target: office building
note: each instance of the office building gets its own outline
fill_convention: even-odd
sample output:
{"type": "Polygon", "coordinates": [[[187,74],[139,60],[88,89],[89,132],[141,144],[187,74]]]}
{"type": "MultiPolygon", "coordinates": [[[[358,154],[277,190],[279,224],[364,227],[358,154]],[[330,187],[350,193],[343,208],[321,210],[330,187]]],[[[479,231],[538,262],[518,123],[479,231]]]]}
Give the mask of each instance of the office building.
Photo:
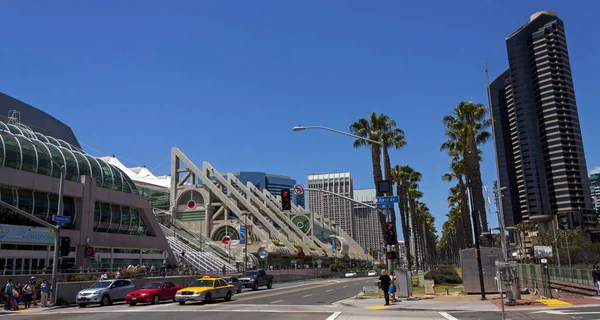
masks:
{"type": "Polygon", "coordinates": [[[493,115],[495,120],[495,131],[500,172],[500,182],[503,189],[503,206],[506,224],[509,228],[521,222],[530,220],[537,223],[542,233],[549,229],[551,221],[555,218],[561,228],[583,227],[587,232],[588,240],[598,241],[598,221],[593,211],[586,163],[563,22],[555,12],[544,11],[533,14],[528,22],[506,38],[509,67],[489,85],[493,115]]]}
{"type": "MultiPolygon", "coordinates": [[[[331,220],[354,239],[353,220],[353,206],[352,202],[331,194],[311,191],[307,193],[308,195],[308,205],[310,210],[331,220]]],[[[309,175],[307,183],[308,188],[324,190],[353,199],[353,184],[350,172],[343,173],[315,174],[309,175]]]]}
{"type": "Polygon", "coordinates": [[[594,173],[589,176],[590,182],[590,188],[593,206],[597,214],[600,214],[600,173],[594,173]]]}
{"type": "MultiPolygon", "coordinates": [[[[353,220],[354,224],[354,234],[353,238],[363,247],[372,250],[378,250],[383,248],[383,235],[381,229],[381,225],[377,210],[355,203],[354,208],[353,220]]],[[[376,189],[356,189],[354,192],[353,200],[361,202],[375,207],[376,189]]]]}

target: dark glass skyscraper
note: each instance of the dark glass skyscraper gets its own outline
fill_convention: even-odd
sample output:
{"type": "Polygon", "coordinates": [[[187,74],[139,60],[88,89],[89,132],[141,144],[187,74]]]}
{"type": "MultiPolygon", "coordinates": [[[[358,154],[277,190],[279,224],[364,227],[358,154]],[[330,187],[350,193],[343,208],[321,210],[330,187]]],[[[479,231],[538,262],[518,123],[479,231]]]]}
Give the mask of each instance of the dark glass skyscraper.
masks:
{"type": "MultiPolygon", "coordinates": [[[[511,227],[523,221],[548,222],[557,215],[560,228],[583,227],[594,240],[598,227],[598,221],[592,207],[590,188],[571,71],[563,22],[555,12],[544,11],[532,14],[530,21],[506,38],[509,67],[489,85],[500,169],[500,182],[503,189],[503,205],[506,226],[511,227]]],[[[545,229],[548,225],[541,222],[540,227],[545,229]]]]}

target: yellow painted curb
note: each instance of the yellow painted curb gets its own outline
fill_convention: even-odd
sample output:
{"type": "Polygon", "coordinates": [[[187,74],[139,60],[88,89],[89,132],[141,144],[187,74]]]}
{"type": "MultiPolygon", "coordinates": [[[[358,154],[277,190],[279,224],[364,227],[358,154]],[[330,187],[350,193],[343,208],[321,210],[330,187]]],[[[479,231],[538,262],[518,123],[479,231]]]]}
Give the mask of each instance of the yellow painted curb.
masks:
{"type": "Polygon", "coordinates": [[[376,310],[384,309],[389,308],[389,306],[385,306],[378,305],[374,306],[369,306],[365,308],[376,310]]]}
{"type": "Polygon", "coordinates": [[[562,307],[571,306],[573,305],[569,303],[561,300],[555,299],[545,299],[543,300],[536,300],[536,301],[541,303],[550,307],[562,307]]]}
{"type": "Polygon", "coordinates": [[[20,313],[33,312],[33,310],[24,309],[22,310],[11,311],[11,312],[16,313],[20,313]]]}

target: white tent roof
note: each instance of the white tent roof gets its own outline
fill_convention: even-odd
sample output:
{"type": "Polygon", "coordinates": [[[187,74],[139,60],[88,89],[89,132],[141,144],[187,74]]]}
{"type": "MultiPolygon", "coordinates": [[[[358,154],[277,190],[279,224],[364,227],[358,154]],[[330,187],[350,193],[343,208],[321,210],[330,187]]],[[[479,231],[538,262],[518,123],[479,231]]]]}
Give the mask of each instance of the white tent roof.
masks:
{"type": "Polygon", "coordinates": [[[148,186],[153,186],[162,188],[169,189],[171,185],[171,181],[170,176],[165,175],[161,176],[156,176],[149,170],[145,166],[141,167],[127,168],[118,158],[114,156],[106,157],[99,158],[102,160],[117,167],[127,174],[130,178],[136,185],[148,186]]]}

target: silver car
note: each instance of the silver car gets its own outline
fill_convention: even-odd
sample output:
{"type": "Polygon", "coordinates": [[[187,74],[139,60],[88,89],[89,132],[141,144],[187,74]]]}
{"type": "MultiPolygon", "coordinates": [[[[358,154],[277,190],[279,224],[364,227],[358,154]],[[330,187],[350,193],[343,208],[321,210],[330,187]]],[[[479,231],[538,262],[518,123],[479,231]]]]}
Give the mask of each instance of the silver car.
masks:
{"type": "Polygon", "coordinates": [[[242,282],[240,282],[236,277],[232,277],[226,276],[228,277],[220,277],[224,280],[229,284],[233,286],[236,293],[241,293],[243,287],[242,282]]]}
{"type": "Polygon", "coordinates": [[[102,306],[106,306],[115,301],[124,301],[127,293],[135,289],[134,283],[130,280],[113,279],[115,280],[107,280],[96,282],[88,288],[80,291],[76,297],[76,303],[82,308],[90,304],[94,304],[98,303],[102,306]]]}

